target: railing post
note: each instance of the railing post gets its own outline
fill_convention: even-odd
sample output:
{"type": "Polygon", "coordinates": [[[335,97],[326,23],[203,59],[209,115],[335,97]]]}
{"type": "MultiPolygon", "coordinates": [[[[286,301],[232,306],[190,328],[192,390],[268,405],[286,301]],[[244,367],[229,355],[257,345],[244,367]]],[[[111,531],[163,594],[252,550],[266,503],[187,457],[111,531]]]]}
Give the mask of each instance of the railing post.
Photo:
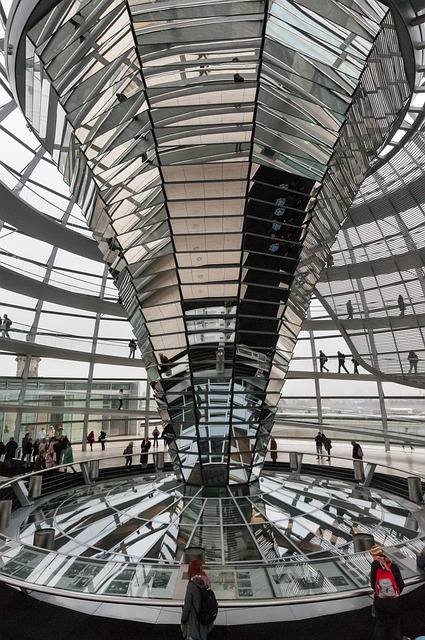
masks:
{"type": "Polygon", "coordinates": [[[154,462],[156,469],[156,471],[161,472],[163,471],[164,467],[164,452],[160,451],[153,454],[154,458],[154,462]]]}
{"type": "Polygon", "coordinates": [[[303,454],[302,453],[294,452],[290,452],[289,455],[289,460],[290,468],[292,473],[300,473],[303,458],[303,454]]]}
{"type": "Polygon", "coordinates": [[[354,479],[359,482],[363,482],[364,478],[364,471],[363,464],[362,460],[356,460],[356,459],[353,461],[354,479]]]}
{"type": "Polygon", "coordinates": [[[370,486],[375,470],[377,465],[374,463],[366,463],[365,469],[364,480],[364,486],[370,486]]]}
{"type": "Polygon", "coordinates": [[[12,507],[12,500],[0,500],[0,531],[8,528],[10,524],[11,515],[12,507]]]}
{"type": "Polygon", "coordinates": [[[19,501],[23,507],[30,506],[34,503],[29,499],[28,491],[23,480],[19,479],[11,483],[11,487],[12,487],[19,501]]]}
{"type": "Polygon", "coordinates": [[[37,547],[50,550],[54,550],[55,529],[51,528],[44,528],[36,530],[34,533],[33,544],[36,548],[37,547]]]}
{"type": "Polygon", "coordinates": [[[409,499],[413,502],[418,504],[422,504],[423,500],[423,496],[421,479],[416,476],[412,477],[408,477],[408,481],[409,499]]]}
{"type": "Polygon", "coordinates": [[[89,476],[91,481],[92,481],[96,480],[99,476],[99,460],[92,460],[90,461],[89,470],[89,476]]]}
{"type": "Polygon", "coordinates": [[[363,533],[354,533],[353,538],[354,552],[361,552],[368,551],[372,548],[375,543],[374,538],[371,534],[363,533]]]}
{"type": "Polygon", "coordinates": [[[42,479],[43,481],[42,475],[37,475],[35,476],[31,476],[29,482],[29,498],[33,500],[34,499],[40,497],[42,488],[42,479]]]}
{"type": "Polygon", "coordinates": [[[90,485],[91,481],[90,477],[89,470],[90,461],[79,462],[82,475],[85,485],[90,485]]]}

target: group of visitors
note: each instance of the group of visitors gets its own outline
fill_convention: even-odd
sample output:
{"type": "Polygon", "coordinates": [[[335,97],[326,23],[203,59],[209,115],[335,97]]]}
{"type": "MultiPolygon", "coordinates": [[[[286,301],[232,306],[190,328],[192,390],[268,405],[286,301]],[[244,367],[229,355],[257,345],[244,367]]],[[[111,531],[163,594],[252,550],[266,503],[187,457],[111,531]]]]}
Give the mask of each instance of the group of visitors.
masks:
{"type": "MultiPolygon", "coordinates": [[[[142,469],[146,469],[148,465],[148,454],[151,447],[151,442],[147,436],[140,443],[140,462],[142,469]]],[[[132,468],[134,448],[134,443],[131,441],[125,448],[123,452],[125,459],[125,468],[128,469],[132,468]]]]}
{"type": "MultiPolygon", "coordinates": [[[[46,469],[51,471],[60,464],[73,464],[73,451],[71,443],[66,435],[62,435],[58,437],[55,435],[48,437],[44,427],[39,432],[37,439],[33,439],[28,431],[22,439],[20,452],[18,444],[12,436],[7,443],[0,442],[0,461],[4,466],[5,471],[11,469],[13,460],[20,457],[22,466],[25,470],[39,471],[46,469]]],[[[76,470],[71,466],[72,472],[76,470]]]]}
{"type": "MultiPolygon", "coordinates": [[[[400,294],[397,299],[397,306],[400,312],[400,316],[404,316],[406,309],[406,304],[403,296],[400,294]]],[[[346,304],[347,320],[353,320],[354,308],[351,300],[348,300],[346,304]]],[[[332,267],[334,264],[334,259],[332,255],[333,254],[329,254],[327,261],[327,267],[332,267]]]]}
{"type": "MultiPolygon", "coordinates": [[[[148,457],[149,451],[152,445],[149,437],[144,437],[140,444],[140,462],[142,469],[146,469],[148,465],[148,457]]],[[[125,469],[131,469],[133,462],[134,444],[131,440],[125,448],[123,452],[125,459],[125,469]]],[[[153,447],[156,448],[159,446],[159,438],[160,432],[156,425],[152,433],[153,441],[153,447]]]]}
{"type": "MultiPolygon", "coordinates": [[[[326,365],[328,358],[324,352],[321,350],[319,351],[319,355],[320,373],[325,372],[323,371],[329,372],[329,368],[326,365]]],[[[341,373],[342,368],[346,373],[350,373],[345,365],[346,357],[342,352],[338,351],[337,353],[338,363],[338,373],[341,373]]],[[[353,355],[351,360],[353,367],[353,374],[359,374],[358,368],[359,364],[353,355]]]]}
{"type": "Polygon", "coordinates": [[[326,458],[327,462],[331,460],[331,454],[332,444],[331,439],[326,437],[324,433],[319,431],[315,437],[316,451],[317,455],[317,459],[323,458],[323,447],[326,452],[328,457],[326,458]]]}

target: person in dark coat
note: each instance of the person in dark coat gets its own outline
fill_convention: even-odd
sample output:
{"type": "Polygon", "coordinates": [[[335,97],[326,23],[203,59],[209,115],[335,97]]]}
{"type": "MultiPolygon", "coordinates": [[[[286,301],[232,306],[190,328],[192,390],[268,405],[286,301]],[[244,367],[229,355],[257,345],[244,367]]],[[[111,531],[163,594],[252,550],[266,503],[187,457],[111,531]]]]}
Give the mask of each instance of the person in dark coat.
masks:
{"type": "Polygon", "coordinates": [[[315,439],[317,458],[318,460],[318,458],[323,456],[323,451],[322,449],[323,445],[323,441],[321,432],[319,431],[316,436],[315,439]]]}
{"type": "Polygon", "coordinates": [[[275,463],[278,457],[277,448],[277,443],[273,436],[272,438],[271,436],[270,445],[270,450],[272,462],[275,463]]]}
{"type": "Polygon", "coordinates": [[[320,349],[319,354],[320,372],[324,372],[322,371],[325,370],[328,372],[329,372],[329,368],[325,366],[328,359],[327,357],[322,350],[321,351],[320,349]]]}
{"type": "Polygon", "coordinates": [[[23,464],[24,468],[30,469],[31,467],[31,458],[32,450],[33,446],[32,439],[29,437],[26,442],[25,447],[23,451],[23,459],[24,463],[23,464]]]}
{"type": "Polygon", "coordinates": [[[332,446],[331,439],[327,438],[323,432],[322,433],[322,439],[323,445],[328,455],[327,460],[328,461],[332,460],[331,459],[331,450],[332,446]]]}
{"type": "Polygon", "coordinates": [[[375,544],[370,550],[373,560],[371,567],[370,584],[374,592],[374,602],[375,618],[376,622],[373,640],[402,640],[401,623],[401,597],[382,598],[378,596],[375,590],[377,578],[378,569],[388,570],[392,572],[400,593],[402,592],[405,586],[398,565],[390,560],[385,554],[383,549],[375,544]]]}
{"type": "Polygon", "coordinates": [[[136,351],[137,347],[137,343],[136,343],[135,339],[131,339],[128,344],[129,350],[129,357],[131,358],[135,358],[136,351]]]}
{"type": "Polygon", "coordinates": [[[105,449],[105,443],[107,436],[106,431],[105,433],[102,429],[100,432],[100,434],[98,440],[101,444],[101,450],[104,451],[105,449]]]}
{"type": "Polygon", "coordinates": [[[353,459],[362,460],[363,458],[363,452],[360,445],[355,440],[351,441],[351,444],[353,448],[352,453],[352,457],[353,459]]]}
{"type": "Polygon", "coordinates": [[[10,469],[11,467],[12,461],[15,457],[18,446],[17,442],[15,441],[13,437],[11,437],[9,441],[5,446],[5,466],[10,469]]]}
{"type": "Polygon", "coordinates": [[[142,470],[147,468],[148,460],[148,453],[151,446],[151,442],[148,438],[144,438],[141,442],[141,449],[140,462],[142,466],[142,470]]]}
{"type": "Polygon", "coordinates": [[[123,454],[124,454],[126,462],[125,463],[125,468],[129,468],[130,469],[132,465],[133,455],[132,457],[133,451],[133,442],[130,442],[124,450],[123,454]]]}
{"type": "Polygon", "coordinates": [[[338,373],[342,372],[341,371],[341,368],[343,368],[346,373],[349,373],[345,365],[345,361],[346,357],[345,354],[344,354],[339,351],[337,352],[338,360],[338,373]]]}
{"type": "Polygon", "coordinates": [[[202,566],[199,560],[194,560],[189,564],[188,571],[188,575],[189,581],[186,590],[185,599],[181,619],[181,629],[183,637],[188,640],[205,640],[214,625],[201,625],[198,621],[197,616],[200,610],[201,602],[201,591],[205,586],[209,586],[209,579],[205,572],[202,570],[202,566]]]}

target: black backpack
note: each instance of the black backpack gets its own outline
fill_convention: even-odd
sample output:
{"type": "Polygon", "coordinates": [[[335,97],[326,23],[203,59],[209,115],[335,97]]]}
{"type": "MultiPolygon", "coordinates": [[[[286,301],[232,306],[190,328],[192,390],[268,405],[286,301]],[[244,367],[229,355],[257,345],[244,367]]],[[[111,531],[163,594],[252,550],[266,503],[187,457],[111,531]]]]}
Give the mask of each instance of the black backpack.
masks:
{"type": "Polygon", "coordinates": [[[195,585],[201,590],[200,607],[199,612],[197,612],[197,618],[199,623],[206,626],[210,625],[214,623],[218,612],[218,605],[216,597],[214,591],[210,588],[206,586],[201,587],[200,585],[195,585]]]}

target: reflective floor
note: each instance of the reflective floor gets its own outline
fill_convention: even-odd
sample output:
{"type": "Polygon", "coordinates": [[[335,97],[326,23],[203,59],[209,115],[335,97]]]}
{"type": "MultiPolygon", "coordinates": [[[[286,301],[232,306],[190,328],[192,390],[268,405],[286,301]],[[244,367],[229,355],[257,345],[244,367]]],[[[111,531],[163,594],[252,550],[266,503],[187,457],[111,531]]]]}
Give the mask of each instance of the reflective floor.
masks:
{"type": "Polygon", "coordinates": [[[332,558],[353,553],[353,533],[371,533],[376,543],[388,546],[400,546],[413,541],[421,534],[414,506],[411,511],[405,501],[372,489],[339,480],[304,476],[300,480],[279,472],[273,474],[264,472],[263,477],[253,486],[205,491],[200,488],[182,485],[171,475],[138,477],[103,483],[90,487],[79,487],[63,495],[48,499],[23,522],[20,531],[21,542],[32,545],[35,530],[41,527],[55,528],[55,550],[62,554],[80,557],[127,562],[152,561],[181,564],[186,547],[203,547],[208,564],[266,563],[280,561],[299,561],[332,558]]]}

